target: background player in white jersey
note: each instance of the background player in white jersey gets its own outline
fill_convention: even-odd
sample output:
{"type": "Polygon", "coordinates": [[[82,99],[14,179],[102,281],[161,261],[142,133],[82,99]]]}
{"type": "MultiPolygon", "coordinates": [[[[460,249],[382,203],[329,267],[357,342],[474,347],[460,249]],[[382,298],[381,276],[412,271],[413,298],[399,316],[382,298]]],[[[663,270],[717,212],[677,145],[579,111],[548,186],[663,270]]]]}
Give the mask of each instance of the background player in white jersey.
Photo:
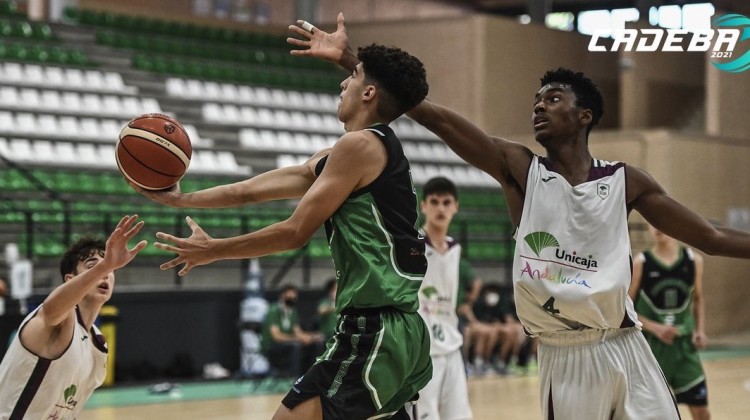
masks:
{"type": "Polygon", "coordinates": [[[102,307],[111,297],[114,285],[114,271],[128,264],[148,242],[142,241],[129,251],[126,244],[142,229],[143,221],[134,224],[138,216],[124,216],[106,242],[85,237],[69,248],[61,259],[60,268],[64,283],[51,292],[42,305],[25,318],[0,365],[0,419],[74,419],[82,410],[85,403],[92,393],[104,381],[107,352],[106,345],[100,332],[93,324],[102,307]]]}
{"type": "Polygon", "coordinates": [[[461,276],[459,268],[462,264],[461,245],[451,237],[447,236],[450,224],[458,209],[457,191],[455,186],[449,179],[438,177],[429,180],[424,186],[421,207],[425,220],[422,230],[425,235],[425,254],[429,265],[419,292],[420,307],[419,312],[425,320],[430,331],[430,354],[433,366],[433,375],[431,380],[420,393],[419,408],[420,419],[431,420],[460,420],[472,418],[461,348],[463,341],[462,335],[458,328],[457,307],[464,302],[466,291],[472,284],[474,276],[461,276]]]}
{"type": "MultiPolygon", "coordinates": [[[[627,218],[630,210],[636,210],[650,223],[667,234],[710,254],[750,258],[750,233],[712,225],[699,215],[672,199],[652,177],[639,168],[593,159],[588,148],[588,134],[603,115],[603,99],[596,85],[581,73],[560,69],[545,74],[533,99],[531,119],[536,139],[546,150],[547,157],[537,156],[525,145],[489,135],[456,112],[426,100],[407,114],[437,135],[463,159],[492,176],[502,185],[511,219],[517,227],[513,277],[518,315],[529,334],[540,337],[539,358],[542,408],[548,419],[679,419],[679,413],[654,357],[644,339],[628,292],[631,264],[627,218]]],[[[288,41],[303,48],[292,53],[322,58],[351,69],[357,61],[350,47],[343,17],[340,13],[336,32],[330,34],[319,30],[304,41],[288,41]]]]}
{"type": "Polygon", "coordinates": [[[654,246],[637,255],[634,260],[632,281],[629,294],[633,300],[647,340],[667,380],[674,392],[678,403],[687,404],[694,420],[710,420],[706,380],[698,350],[706,346],[707,340],[704,328],[705,322],[705,306],[702,290],[703,257],[649,225],[649,232],[654,240],[654,246]]]}

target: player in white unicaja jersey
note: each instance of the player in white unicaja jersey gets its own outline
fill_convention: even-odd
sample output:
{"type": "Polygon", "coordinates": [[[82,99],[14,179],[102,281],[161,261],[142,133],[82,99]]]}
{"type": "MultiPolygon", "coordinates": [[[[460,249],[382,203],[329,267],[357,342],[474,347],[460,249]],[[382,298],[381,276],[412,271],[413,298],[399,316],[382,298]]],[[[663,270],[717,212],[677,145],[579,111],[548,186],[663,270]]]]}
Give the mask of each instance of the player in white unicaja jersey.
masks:
{"type": "Polygon", "coordinates": [[[425,236],[425,255],[429,264],[419,292],[420,312],[430,331],[430,354],[433,366],[433,377],[421,392],[418,407],[419,418],[427,420],[468,420],[473,417],[469,403],[465,369],[461,352],[463,337],[458,328],[457,310],[470,311],[471,307],[466,302],[466,292],[477,278],[473,271],[462,258],[462,246],[447,234],[453,217],[458,212],[457,189],[451,181],[440,176],[429,180],[424,186],[421,207],[425,220],[422,231],[425,236]]]}
{"type": "Polygon", "coordinates": [[[42,305],[25,318],[0,365],[0,419],[75,419],[96,387],[103,383],[106,371],[107,349],[102,335],[93,324],[101,308],[111,297],[114,285],[114,271],[129,263],[147,243],[142,241],[129,251],[126,243],[140,231],[143,221],[133,225],[138,216],[125,216],[120,222],[107,241],[84,238],[69,248],[61,260],[60,266],[64,283],[51,292],[42,305]]]}
{"type": "Polygon", "coordinates": [[[594,160],[587,181],[572,187],[563,176],[549,169],[550,161],[546,158],[534,156],[528,174],[522,217],[516,233],[516,246],[513,270],[517,310],[527,332],[534,336],[550,331],[631,327],[636,325],[637,316],[631,300],[627,298],[631,269],[630,246],[627,222],[625,167],[623,163],[594,160]]]}
{"type": "MultiPolygon", "coordinates": [[[[750,259],[750,233],[716,226],[671,198],[655,180],[642,170],[619,163],[610,163],[592,158],[588,146],[588,134],[603,115],[603,99],[596,85],[582,74],[564,68],[545,73],[539,90],[530,93],[532,124],[537,142],[545,148],[547,157],[538,157],[525,145],[489,135],[455,112],[426,100],[409,112],[409,116],[437,135],[463,159],[492,176],[502,185],[511,219],[518,226],[513,276],[518,315],[529,334],[540,337],[539,358],[542,408],[546,419],[607,419],[658,420],[679,419],[679,413],[658,365],[642,334],[627,292],[630,280],[630,251],[627,224],[628,213],[634,209],[661,232],[710,254],[750,259]]],[[[350,47],[343,16],[339,13],[337,30],[331,34],[319,29],[305,35],[307,40],[287,40],[299,48],[292,53],[326,59],[349,69],[356,65],[356,56],[350,47]]]]}

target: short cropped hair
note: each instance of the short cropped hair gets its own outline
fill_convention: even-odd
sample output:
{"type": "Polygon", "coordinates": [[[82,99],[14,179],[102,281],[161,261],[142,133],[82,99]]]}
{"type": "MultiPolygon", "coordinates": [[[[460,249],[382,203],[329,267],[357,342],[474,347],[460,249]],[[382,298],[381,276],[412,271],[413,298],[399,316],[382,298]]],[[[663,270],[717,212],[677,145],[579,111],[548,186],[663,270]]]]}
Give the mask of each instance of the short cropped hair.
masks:
{"type": "Polygon", "coordinates": [[[77,274],[77,266],[79,262],[84,261],[96,254],[103,256],[106,248],[106,242],[101,239],[89,237],[82,237],[67,250],[63,255],[60,261],[60,273],[63,278],[68,274],[77,274]]]}
{"type": "Polygon", "coordinates": [[[324,289],[326,293],[329,293],[337,286],[337,282],[335,278],[330,278],[326,283],[324,289]]]}
{"type": "Polygon", "coordinates": [[[426,72],[422,63],[419,59],[396,47],[388,47],[376,44],[372,44],[368,46],[359,48],[357,56],[362,63],[367,81],[374,84],[379,88],[385,91],[378,104],[378,113],[392,121],[422,102],[428,94],[429,88],[426,78],[426,72]]]}
{"type": "Polygon", "coordinates": [[[443,177],[434,177],[427,181],[428,182],[424,185],[423,192],[424,199],[433,194],[448,194],[453,195],[454,199],[458,200],[458,196],[457,189],[455,185],[452,181],[447,178],[443,177]]]}
{"type": "Polygon", "coordinates": [[[601,92],[593,81],[581,72],[576,72],[562,67],[555,70],[547,71],[541,79],[541,87],[553,82],[569,84],[576,97],[576,104],[579,108],[590,109],[592,113],[592,118],[591,122],[586,129],[587,136],[593,127],[598,124],[604,112],[603,98],[601,92]]]}
{"type": "Polygon", "coordinates": [[[289,291],[293,291],[298,292],[298,288],[296,286],[289,284],[282,287],[279,292],[279,295],[283,295],[285,293],[289,291]]]}

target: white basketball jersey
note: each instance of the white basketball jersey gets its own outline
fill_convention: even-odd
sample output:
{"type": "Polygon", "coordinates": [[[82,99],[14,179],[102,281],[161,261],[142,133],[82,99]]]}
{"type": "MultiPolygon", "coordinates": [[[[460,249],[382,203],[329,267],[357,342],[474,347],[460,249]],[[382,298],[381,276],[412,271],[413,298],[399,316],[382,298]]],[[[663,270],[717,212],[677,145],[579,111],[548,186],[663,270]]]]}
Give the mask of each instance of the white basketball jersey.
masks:
{"type": "Polygon", "coordinates": [[[462,336],[458,329],[458,317],[456,311],[459,286],[459,268],[461,257],[461,245],[448,237],[449,249],[443,255],[430,245],[428,238],[426,238],[425,253],[428,264],[425,276],[419,291],[419,299],[420,303],[419,312],[427,324],[431,337],[430,356],[446,355],[460,348],[463,342],[462,336]]]}
{"type": "Polygon", "coordinates": [[[522,218],[516,234],[516,244],[513,272],[517,313],[527,331],[534,336],[544,332],[589,328],[602,329],[639,325],[633,304],[627,294],[631,279],[631,264],[630,243],[627,222],[625,163],[594,160],[588,180],[573,188],[563,176],[547,169],[544,158],[534,156],[529,170],[522,218]]]}
{"type": "MultiPolygon", "coordinates": [[[[93,325],[91,333],[85,329],[76,310],[77,320],[69,347],[59,358],[52,360],[39,357],[30,352],[21,344],[19,334],[13,340],[0,365],[0,419],[75,419],[81,412],[85,403],[96,388],[102,384],[106,371],[107,348],[100,331],[93,325]]],[[[38,313],[38,308],[25,318],[19,329],[20,332],[28,321],[38,313]]]]}

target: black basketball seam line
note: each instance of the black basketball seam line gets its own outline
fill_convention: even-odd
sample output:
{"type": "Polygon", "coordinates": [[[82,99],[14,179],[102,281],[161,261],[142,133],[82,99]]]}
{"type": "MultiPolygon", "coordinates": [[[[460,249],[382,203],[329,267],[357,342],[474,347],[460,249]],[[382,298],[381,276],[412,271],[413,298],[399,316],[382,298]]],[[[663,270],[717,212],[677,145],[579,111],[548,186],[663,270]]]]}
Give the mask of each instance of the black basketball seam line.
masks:
{"type": "MultiPolygon", "coordinates": [[[[140,127],[133,127],[129,125],[127,126],[130,128],[147,132],[161,138],[164,138],[184,153],[188,159],[192,159],[192,144],[186,132],[182,130],[188,140],[190,146],[190,150],[188,151],[183,150],[183,149],[169,139],[165,138],[166,136],[160,134],[144,128],[140,127]]],[[[137,137],[138,136],[131,134],[127,134],[131,136],[137,137]]]]}
{"type": "MultiPolygon", "coordinates": [[[[162,114],[151,114],[153,118],[157,118],[174,124],[177,129],[178,127],[189,140],[189,136],[187,132],[181,124],[174,119],[171,118],[167,116],[163,116],[162,114]]],[[[130,127],[133,128],[138,128],[136,127],[130,127]]],[[[132,120],[131,123],[133,122],[132,120]]],[[[144,130],[147,131],[149,130],[144,130]]],[[[155,134],[157,133],[152,133],[155,134]]]]}
{"type": "MultiPolygon", "coordinates": [[[[137,162],[142,166],[160,175],[171,177],[176,177],[178,178],[184,175],[174,175],[165,173],[151,167],[147,165],[133,154],[129,151],[125,144],[120,140],[120,144],[125,151],[137,162]]],[[[169,151],[172,154],[177,157],[173,152],[169,151]]],[[[182,159],[177,158],[182,162],[182,159]]],[[[134,135],[130,137],[135,137],[134,135]]],[[[169,149],[164,149],[167,150],[169,149]]]]}
{"type": "MultiPolygon", "coordinates": [[[[153,116],[149,118],[157,118],[170,123],[175,123],[175,127],[180,129],[185,136],[187,138],[191,148],[190,154],[192,155],[192,142],[189,135],[185,129],[176,120],[169,118],[165,118],[159,115],[155,114],[150,114],[153,116]]],[[[160,137],[165,137],[158,133],[153,132],[144,128],[131,126],[131,123],[138,119],[143,117],[139,117],[134,120],[132,120],[128,123],[128,127],[145,131],[160,137]]],[[[184,150],[175,144],[169,141],[181,150],[187,155],[189,153],[184,150]]],[[[189,155],[188,158],[192,158],[189,155]]]]}
{"type": "MultiPolygon", "coordinates": [[[[180,156],[169,148],[167,147],[163,147],[162,145],[163,150],[164,150],[170,153],[183,163],[186,171],[187,169],[191,160],[191,156],[186,156],[188,160],[188,164],[185,164],[180,156]]],[[[121,144],[122,142],[124,147],[126,147],[124,143],[123,143],[123,139],[128,137],[132,137],[146,141],[155,144],[160,145],[159,143],[151,141],[152,140],[133,134],[128,134],[119,140],[121,144]]],[[[147,130],[142,130],[153,134],[157,135],[147,130]]],[[[184,150],[177,148],[182,151],[184,154],[184,150]]],[[[132,155],[135,159],[135,156],[131,154],[133,153],[128,152],[132,155]]],[[[140,161],[139,161],[139,163],[144,163],[140,161]]]]}

